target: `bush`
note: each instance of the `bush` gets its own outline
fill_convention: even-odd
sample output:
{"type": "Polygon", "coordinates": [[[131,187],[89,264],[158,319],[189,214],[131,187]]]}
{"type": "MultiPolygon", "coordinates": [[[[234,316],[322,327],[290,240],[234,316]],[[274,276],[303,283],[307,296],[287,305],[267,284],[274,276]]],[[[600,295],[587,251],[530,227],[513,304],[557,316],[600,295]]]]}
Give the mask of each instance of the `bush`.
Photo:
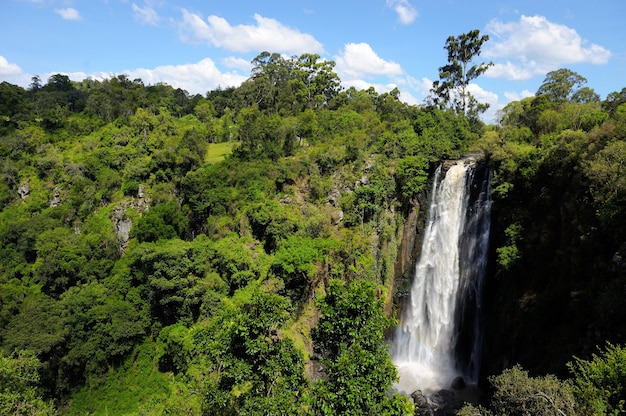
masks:
{"type": "Polygon", "coordinates": [[[506,370],[499,375],[488,378],[495,390],[491,400],[491,408],[496,415],[533,415],[537,416],[544,415],[565,415],[572,416],[578,414],[577,406],[572,391],[572,386],[567,382],[561,381],[552,375],[532,377],[518,365],[506,370]]]}
{"type": "Polygon", "coordinates": [[[568,363],[568,367],[575,377],[573,390],[576,397],[582,406],[586,414],[615,415],[626,413],[625,405],[626,391],[626,348],[607,343],[605,350],[598,355],[594,354],[591,360],[587,361],[577,358],[568,363]]]}

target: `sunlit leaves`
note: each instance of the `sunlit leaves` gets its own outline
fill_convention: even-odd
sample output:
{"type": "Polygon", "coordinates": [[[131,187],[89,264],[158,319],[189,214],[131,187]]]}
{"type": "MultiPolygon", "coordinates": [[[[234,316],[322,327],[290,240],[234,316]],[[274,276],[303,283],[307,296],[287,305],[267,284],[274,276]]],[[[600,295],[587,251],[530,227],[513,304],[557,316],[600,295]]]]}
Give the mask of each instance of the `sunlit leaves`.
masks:
{"type": "Polygon", "coordinates": [[[411,414],[411,406],[406,397],[387,394],[397,377],[397,373],[385,347],[383,330],[393,323],[383,314],[382,301],[376,294],[376,286],[371,282],[358,279],[348,284],[338,280],[331,280],[326,295],[319,302],[319,308],[322,315],[312,333],[314,344],[314,351],[320,356],[326,377],[315,384],[313,406],[316,412],[323,415],[343,414],[348,415],[377,414],[411,414]]]}

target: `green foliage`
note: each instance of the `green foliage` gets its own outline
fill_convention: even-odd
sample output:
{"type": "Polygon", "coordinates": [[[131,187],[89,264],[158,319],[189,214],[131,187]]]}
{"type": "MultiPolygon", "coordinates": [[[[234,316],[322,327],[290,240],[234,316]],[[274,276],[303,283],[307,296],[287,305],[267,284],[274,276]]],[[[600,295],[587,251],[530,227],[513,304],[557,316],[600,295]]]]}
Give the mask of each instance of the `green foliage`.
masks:
{"type": "Polygon", "coordinates": [[[387,415],[412,414],[412,407],[406,397],[390,393],[392,384],[397,378],[397,373],[385,347],[383,331],[393,322],[385,316],[382,309],[382,300],[376,294],[376,287],[372,282],[363,280],[353,280],[349,285],[339,280],[331,280],[325,297],[318,302],[321,316],[316,327],[312,331],[315,352],[319,354],[324,371],[324,378],[315,383],[313,407],[318,414],[327,415],[343,414],[348,415],[387,415]]]}
{"type": "Polygon", "coordinates": [[[150,209],[144,216],[140,217],[133,231],[133,235],[141,242],[151,242],[184,237],[187,231],[188,223],[188,219],[181,211],[176,201],[169,202],[160,204],[150,208],[150,209]]]}
{"type": "Polygon", "coordinates": [[[282,240],[286,239],[290,235],[297,231],[298,225],[290,214],[286,208],[282,207],[278,201],[274,200],[270,200],[249,206],[248,215],[253,234],[257,239],[263,242],[267,252],[273,252],[282,240]]]}
{"type": "MultiPolygon", "coordinates": [[[[383,299],[372,282],[385,282],[385,290],[393,291],[394,261],[400,236],[396,230],[413,198],[421,199],[429,172],[441,159],[458,157],[472,148],[484,151],[494,172],[494,242],[499,278],[492,280],[493,306],[506,313],[488,313],[493,359],[485,363],[498,370],[503,359],[531,364],[545,373],[546,363],[556,368],[574,352],[601,339],[620,341],[624,335],[621,262],[625,232],[623,166],[626,108],[624,91],[609,94],[604,102],[573,73],[561,70],[548,74],[540,95],[509,104],[502,110],[500,125],[486,128],[476,117],[484,107],[467,94],[467,85],[490,65],[473,63],[487,38],[474,31],[446,41],[450,65],[441,68],[436,98],[443,108],[414,106],[401,102],[398,89],[380,94],[373,88],[340,90],[333,63],[311,53],[289,58],[264,51],[254,59],[251,77],[239,87],[213,90],[203,97],[161,84],[147,86],[122,74],[110,79],[73,82],[56,73],[44,84],[36,76],[28,89],[0,83],[0,343],[4,355],[29,348],[41,363],[41,379],[18,388],[11,397],[51,409],[41,397],[54,397],[71,414],[161,414],[165,413],[272,414],[400,414],[410,412],[406,400],[390,395],[395,373],[384,348],[383,330],[392,323],[382,315],[383,299]],[[325,376],[311,388],[303,374],[313,347],[321,359],[325,376]],[[329,283],[326,299],[315,304],[311,299],[329,283]],[[314,346],[309,331],[321,313],[314,346]]],[[[23,354],[18,352],[3,368],[9,369],[23,354]]]]}
{"type": "Polygon", "coordinates": [[[428,176],[428,170],[429,164],[426,158],[422,156],[409,156],[398,161],[396,176],[401,192],[402,197],[407,200],[414,198],[420,192],[424,190],[428,176]]]}
{"type": "Polygon", "coordinates": [[[102,375],[109,365],[119,364],[122,360],[145,335],[148,319],[137,307],[100,283],[93,283],[72,287],[61,296],[60,305],[64,322],[68,331],[65,347],[66,351],[61,363],[62,372],[66,378],[58,381],[61,387],[78,384],[86,375],[102,375]]]}
{"type": "Polygon", "coordinates": [[[317,267],[321,261],[327,258],[328,252],[337,246],[334,240],[313,239],[309,237],[294,236],[290,236],[283,242],[279,246],[275,253],[272,264],[272,270],[274,274],[282,278],[284,285],[284,293],[295,302],[301,301],[305,295],[310,294],[312,287],[312,281],[317,267]]]}
{"type": "Polygon", "coordinates": [[[582,406],[583,414],[596,415],[617,415],[626,413],[626,348],[608,343],[599,354],[594,354],[590,360],[585,360],[575,357],[573,361],[568,363],[568,367],[574,377],[574,395],[582,406]]]}
{"type": "Polygon", "coordinates": [[[602,150],[585,162],[584,168],[587,175],[592,181],[591,190],[594,197],[598,202],[600,206],[598,213],[607,222],[612,223],[623,214],[624,201],[626,201],[626,141],[619,140],[608,143],[602,150]]]}
{"type": "Polygon", "coordinates": [[[552,375],[531,377],[519,365],[503,371],[500,375],[490,377],[489,380],[494,390],[490,400],[490,407],[495,415],[547,415],[553,415],[557,414],[573,416],[579,414],[577,403],[573,396],[571,384],[561,381],[552,375]]]}
{"type": "Polygon", "coordinates": [[[129,271],[131,278],[149,301],[153,319],[165,326],[180,322],[191,325],[202,315],[210,313],[219,297],[227,291],[226,285],[221,278],[211,273],[210,260],[216,252],[202,239],[192,242],[186,242],[175,239],[165,241],[138,245],[128,256],[129,271]]]}
{"type": "Polygon", "coordinates": [[[78,415],[104,415],[116,414],[149,415],[174,414],[200,414],[200,404],[196,394],[191,390],[187,384],[176,379],[172,379],[171,374],[160,372],[158,366],[155,345],[152,341],[146,340],[135,348],[132,354],[118,367],[110,371],[104,376],[96,380],[92,379],[73,396],[71,404],[63,413],[69,416],[78,415]]]}
{"type": "Polygon", "coordinates": [[[45,416],[57,414],[52,404],[43,400],[41,393],[38,388],[40,378],[39,373],[41,364],[32,351],[21,350],[16,352],[10,356],[6,356],[0,351],[0,413],[7,415],[17,415],[28,414],[45,416]]]}
{"type": "Polygon", "coordinates": [[[587,82],[586,78],[566,68],[562,68],[557,70],[549,72],[536,93],[537,96],[546,94],[551,101],[558,102],[563,102],[569,100],[580,102],[582,101],[582,94],[579,89],[574,89],[574,88],[583,86],[587,82]],[[574,98],[579,97],[578,100],[574,98]]]}
{"type": "Polygon", "coordinates": [[[520,241],[522,228],[520,224],[510,224],[505,231],[507,245],[496,248],[497,257],[497,261],[500,267],[501,267],[505,270],[510,268],[521,256],[518,246],[518,242],[520,241]]]}
{"type": "Polygon", "coordinates": [[[117,243],[111,235],[103,235],[97,232],[91,233],[77,234],[72,230],[66,227],[59,227],[42,232],[38,237],[35,246],[37,253],[37,259],[33,268],[33,274],[38,284],[42,286],[45,292],[57,296],[76,284],[87,282],[106,276],[111,269],[117,256],[117,243]]]}
{"type": "MultiPolygon", "coordinates": [[[[41,293],[22,294],[23,299],[15,307],[18,311],[9,321],[2,333],[4,349],[8,352],[19,350],[29,350],[40,356],[49,356],[58,350],[65,341],[69,331],[62,313],[62,307],[59,302],[41,293]]],[[[3,289],[9,289],[6,284],[3,289]]],[[[14,297],[17,293],[13,291],[14,297]]]]}
{"type": "MultiPolygon", "coordinates": [[[[605,340],[620,344],[624,342],[623,309],[619,300],[623,283],[622,247],[625,240],[624,202],[621,184],[625,133],[619,113],[620,93],[612,94],[611,102],[599,103],[592,90],[584,88],[584,78],[568,69],[548,74],[537,96],[511,103],[502,110],[501,124],[482,136],[475,146],[487,152],[493,171],[493,236],[491,243],[495,250],[496,272],[500,278],[492,281],[494,293],[499,293],[492,310],[507,310],[506,316],[491,315],[487,320],[491,328],[502,328],[485,340],[508,362],[519,362],[536,374],[561,373],[572,354],[586,355],[589,347],[605,340]]],[[[486,363],[490,372],[499,371],[499,367],[486,363]]]]}
{"type": "Polygon", "coordinates": [[[255,242],[245,237],[238,237],[234,235],[229,235],[216,241],[213,246],[215,254],[210,261],[213,268],[220,275],[222,279],[228,286],[228,292],[231,296],[238,289],[245,287],[248,283],[265,277],[267,264],[270,260],[261,247],[257,247],[255,242]]]}
{"type": "Polygon", "coordinates": [[[307,390],[302,353],[295,348],[291,340],[280,335],[280,329],[288,317],[289,301],[278,295],[267,293],[257,285],[251,285],[236,294],[231,301],[227,301],[219,315],[195,332],[193,336],[205,374],[202,383],[202,389],[204,393],[203,414],[274,415],[298,415],[306,413],[307,390]]]}

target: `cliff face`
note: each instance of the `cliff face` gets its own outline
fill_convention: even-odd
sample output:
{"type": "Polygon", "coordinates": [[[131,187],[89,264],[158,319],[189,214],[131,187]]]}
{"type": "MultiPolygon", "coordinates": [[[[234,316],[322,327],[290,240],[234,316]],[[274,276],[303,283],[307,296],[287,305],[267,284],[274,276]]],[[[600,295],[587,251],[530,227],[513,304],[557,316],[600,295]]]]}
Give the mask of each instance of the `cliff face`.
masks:
{"type": "Polygon", "coordinates": [[[562,176],[548,170],[538,172],[532,181],[514,184],[513,190],[503,198],[494,197],[492,214],[491,263],[485,300],[486,324],[483,366],[483,377],[500,372],[518,363],[535,374],[550,373],[563,377],[570,376],[565,364],[575,356],[587,359],[607,342],[622,343],[626,341],[626,307],[623,300],[626,295],[626,275],[620,255],[625,252],[624,236],[620,234],[619,229],[601,226],[582,180],[573,173],[569,176],[562,176]],[[503,253],[512,246],[515,254],[505,261],[503,253]]]}
{"type": "Polygon", "coordinates": [[[396,296],[394,300],[396,304],[397,316],[400,316],[403,301],[409,293],[412,276],[415,265],[419,252],[421,239],[419,237],[423,228],[423,220],[420,216],[420,204],[418,200],[413,200],[411,206],[401,230],[401,236],[396,261],[394,267],[395,285],[394,289],[396,296]]]}

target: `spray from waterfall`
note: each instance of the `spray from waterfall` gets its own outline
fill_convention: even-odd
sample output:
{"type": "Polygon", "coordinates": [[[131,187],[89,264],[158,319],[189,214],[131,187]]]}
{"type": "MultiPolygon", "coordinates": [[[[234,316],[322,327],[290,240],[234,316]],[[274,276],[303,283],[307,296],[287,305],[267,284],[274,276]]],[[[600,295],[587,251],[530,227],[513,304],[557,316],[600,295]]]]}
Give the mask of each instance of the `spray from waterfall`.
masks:
{"type": "Polygon", "coordinates": [[[451,380],[460,375],[469,383],[475,383],[478,377],[480,353],[482,342],[481,311],[483,279],[487,262],[490,208],[488,175],[475,179],[474,161],[460,160],[444,171],[440,166],[435,174],[420,257],[417,263],[409,296],[393,338],[391,354],[400,376],[398,390],[410,393],[417,389],[428,392],[450,387],[451,380]]]}

